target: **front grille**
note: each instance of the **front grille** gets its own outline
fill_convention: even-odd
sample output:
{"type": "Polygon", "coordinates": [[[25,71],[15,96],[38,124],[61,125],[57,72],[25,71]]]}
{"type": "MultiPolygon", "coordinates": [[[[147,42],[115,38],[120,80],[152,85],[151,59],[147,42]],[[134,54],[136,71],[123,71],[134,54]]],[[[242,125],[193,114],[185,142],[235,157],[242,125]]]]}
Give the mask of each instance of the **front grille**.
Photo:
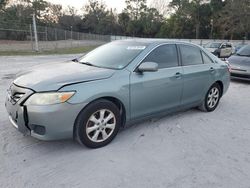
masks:
{"type": "Polygon", "coordinates": [[[11,96],[11,99],[16,103],[26,94],[24,93],[15,93],[15,94],[11,96]]]}

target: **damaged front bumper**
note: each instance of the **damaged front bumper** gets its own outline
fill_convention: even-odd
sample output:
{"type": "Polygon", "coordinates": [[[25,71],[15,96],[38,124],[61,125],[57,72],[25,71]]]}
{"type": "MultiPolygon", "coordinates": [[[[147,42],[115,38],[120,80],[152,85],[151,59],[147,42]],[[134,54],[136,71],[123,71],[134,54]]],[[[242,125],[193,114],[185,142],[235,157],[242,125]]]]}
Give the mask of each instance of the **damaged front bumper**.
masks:
{"type": "Polygon", "coordinates": [[[32,95],[33,91],[29,89],[16,86],[15,84],[12,84],[8,90],[7,89],[7,94],[5,102],[5,106],[9,116],[9,119],[13,126],[25,135],[29,135],[30,133],[30,129],[28,126],[28,120],[27,111],[26,107],[22,105],[29,96],[32,95]]]}

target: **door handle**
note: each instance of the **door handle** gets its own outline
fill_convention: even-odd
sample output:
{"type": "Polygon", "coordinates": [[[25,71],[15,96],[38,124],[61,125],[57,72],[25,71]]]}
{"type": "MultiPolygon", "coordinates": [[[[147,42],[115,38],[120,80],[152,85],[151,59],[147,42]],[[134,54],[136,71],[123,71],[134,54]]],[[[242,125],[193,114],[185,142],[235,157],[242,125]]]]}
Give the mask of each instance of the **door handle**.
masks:
{"type": "Polygon", "coordinates": [[[176,78],[181,78],[182,74],[179,72],[178,71],[175,75],[176,78]]]}
{"type": "Polygon", "coordinates": [[[212,67],[211,66],[210,71],[212,74],[215,73],[215,69],[212,67]]]}

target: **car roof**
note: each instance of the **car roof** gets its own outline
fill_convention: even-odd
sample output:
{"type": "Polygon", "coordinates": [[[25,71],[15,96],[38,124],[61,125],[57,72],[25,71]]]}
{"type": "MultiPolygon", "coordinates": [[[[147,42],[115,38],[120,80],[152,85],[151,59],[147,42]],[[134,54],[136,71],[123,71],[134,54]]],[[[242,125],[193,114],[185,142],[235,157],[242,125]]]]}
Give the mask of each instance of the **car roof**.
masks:
{"type": "Polygon", "coordinates": [[[156,45],[168,43],[182,44],[186,44],[200,47],[200,46],[190,42],[184,41],[180,41],[172,39],[161,39],[145,38],[133,38],[135,39],[130,39],[118,40],[115,42],[120,42],[129,43],[127,44],[131,43],[131,44],[135,43],[139,43],[147,45],[156,45]]]}

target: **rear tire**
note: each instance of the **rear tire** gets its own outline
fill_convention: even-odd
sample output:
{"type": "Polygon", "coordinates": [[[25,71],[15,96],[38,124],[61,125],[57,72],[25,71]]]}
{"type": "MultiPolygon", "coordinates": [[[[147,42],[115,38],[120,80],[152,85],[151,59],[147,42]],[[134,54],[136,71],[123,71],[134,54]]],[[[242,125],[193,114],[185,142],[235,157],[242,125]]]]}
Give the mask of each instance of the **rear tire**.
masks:
{"type": "Polygon", "coordinates": [[[206,112],[210,112],[214,111],[217,107],[219,103],[220,99],[222,95],[220,94],[222,94],[222,90],[219,84],[218,83],[214,83],[209,89],[205,97],[205,98],[202,103],[199,107],[200,110],[206,112]]]}
{"type": "Polygon", "coordinates": [[[121,124],[121,118],[119,110],[117,106],[111,102],[107,100],[102,99],[93,102],[81,111],[76,120],[75,127],[75,138],[79,143],[84,145],[90,148],[99,148],[104,146],[110,143],[114,139],[118,132],[121,124]]]}

